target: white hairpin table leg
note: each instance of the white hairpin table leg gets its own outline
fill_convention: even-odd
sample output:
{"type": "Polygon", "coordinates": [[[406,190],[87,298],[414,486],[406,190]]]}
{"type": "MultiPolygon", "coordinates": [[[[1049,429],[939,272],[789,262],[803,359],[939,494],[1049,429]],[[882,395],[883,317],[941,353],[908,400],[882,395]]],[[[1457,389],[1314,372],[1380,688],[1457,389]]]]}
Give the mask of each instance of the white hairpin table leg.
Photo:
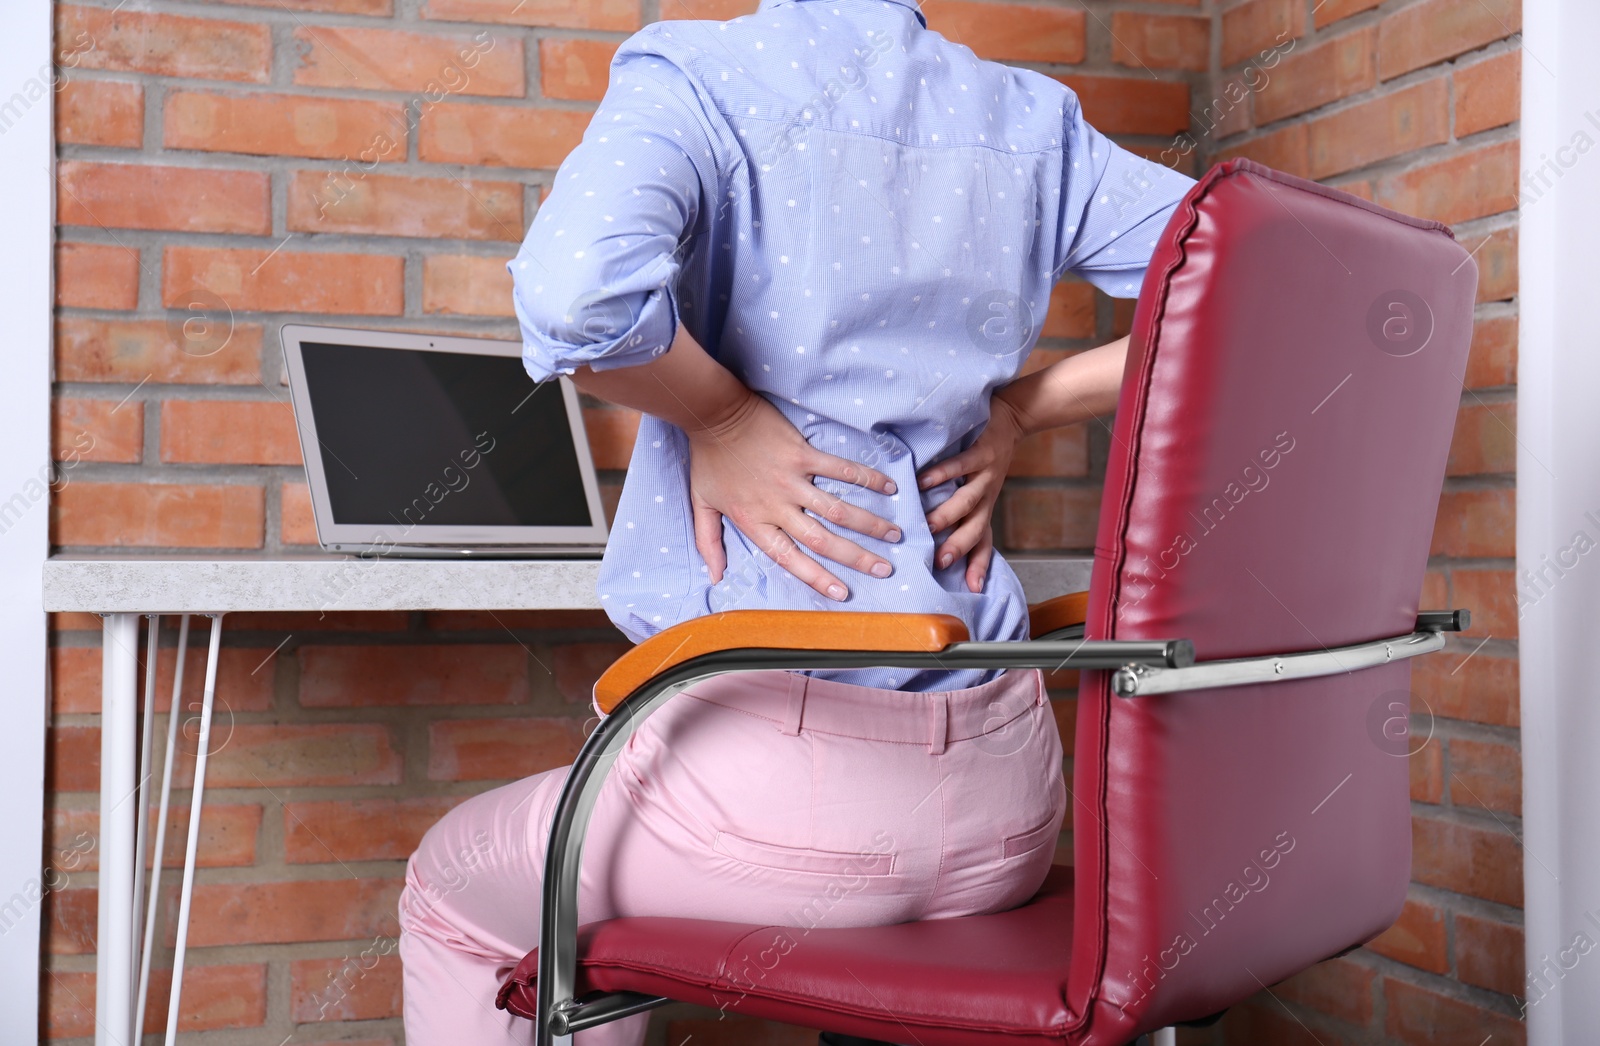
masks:
{"type": "Polygon", "coordinates": [[[137,992],[134,1008],[134,1046],[142,1042],[145,1010],[148,995],[149,977],[154,946],[155,927],[159,898],[172,777],[174,763],[190,622],[190,614],[181,616],[164,755],[164,765],[155,832],[154,855],[139,970],[137,992]]]}
{"type": "Polygon", "coordinates": [[[219,651],[222,614],[211,615],[208,656],[202,702],[193,787],[191,794],[189,823],[182,884],[180,894],[171,990],[165,1040],[167,1046],[174,1046],[179,1020],[181,994],[189,919],[197,852],[219,651]]]}
{"type": "Polygon", "coordinates": [[[100,812],[96,978],[96,1046],[125,1046],[132,1030],[131,1014],[133,937],[133,877],[135,838],[135,804],[128,802],[134,790],[135,781],[138,614],[107,614],[103,620],[100,812]]]}

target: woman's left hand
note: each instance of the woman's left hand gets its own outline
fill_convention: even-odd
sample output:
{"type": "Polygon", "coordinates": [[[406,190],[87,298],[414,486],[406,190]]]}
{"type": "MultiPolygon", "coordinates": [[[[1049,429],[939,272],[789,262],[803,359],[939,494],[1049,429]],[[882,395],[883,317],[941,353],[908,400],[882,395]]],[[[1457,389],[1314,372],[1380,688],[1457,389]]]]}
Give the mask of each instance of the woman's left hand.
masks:
{"type": "Polygon", "coordinates": [[[965,477],[965,482],[947,499],[926,516],[930,532],[936,534],[947,527],[956,527],[934,551],[934,564],[942,569],[963,555],[968,556],[965,577],[970,591],[980,593],[993,555],[992,514],[1018,443],[1026,433],[1019,411],[998,393],[990,399],[990,416],[985,428],[971,447],[951,457],[932,464],[918,474],[919,489],[925,490],[957,477],[965,477]]]}

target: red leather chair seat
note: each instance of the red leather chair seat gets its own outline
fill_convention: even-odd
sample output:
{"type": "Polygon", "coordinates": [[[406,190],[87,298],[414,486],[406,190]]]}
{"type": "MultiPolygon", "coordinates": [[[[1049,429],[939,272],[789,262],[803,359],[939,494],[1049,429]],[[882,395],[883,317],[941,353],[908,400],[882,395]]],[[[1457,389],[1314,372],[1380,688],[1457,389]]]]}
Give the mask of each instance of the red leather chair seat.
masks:
{"type": "MultiPolygon", "coordinates": [[[[1073,877],[1071,868],[1055,867],[1033,899],[1019,908],[996,914],[906,923],[883,927],[809,930],[703,920],[655,917],[620,918],[587,925],[579,930],[578,992],[629,990],[723,1009],[727,1012],[894,1042],[917,1042],[927,1046],[993,1046],[997,1043],[1060,1044],[1069,1016],[1065,996],[1073,929],[1073,877]],[[870,971],[870,987],[855,971],[870,971]]],[[[534,1017],[538,950],[528,954],[502,985],[497,1004],[522,1017],[534,1017]]]]}

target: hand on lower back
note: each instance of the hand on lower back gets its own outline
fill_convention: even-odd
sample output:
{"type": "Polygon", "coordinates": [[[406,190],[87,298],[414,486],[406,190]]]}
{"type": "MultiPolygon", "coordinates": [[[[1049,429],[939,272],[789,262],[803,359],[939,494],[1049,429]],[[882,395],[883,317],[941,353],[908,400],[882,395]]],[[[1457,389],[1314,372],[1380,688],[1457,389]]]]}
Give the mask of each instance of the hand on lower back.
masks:
{"type": "Polygon", "coordinates": [[[822,477],[862,486],[888,495],[895,487],[885,474],[816,449],[769,401],[752,391],[736,411],[715,426],[685,429],[690,445],[690,482],[696,546],[707,563],[713,584],[720,580],[726,565],[721,522],[725,518],[767,555],[819,593],[840,601],[848,596],[848,587],[814,556],[878,577],[889,576],[891,564],[823,525],[817,516],[850,530],[892,542],[902,537],[893,523],[818,488],[812,479],[822,477]]]}

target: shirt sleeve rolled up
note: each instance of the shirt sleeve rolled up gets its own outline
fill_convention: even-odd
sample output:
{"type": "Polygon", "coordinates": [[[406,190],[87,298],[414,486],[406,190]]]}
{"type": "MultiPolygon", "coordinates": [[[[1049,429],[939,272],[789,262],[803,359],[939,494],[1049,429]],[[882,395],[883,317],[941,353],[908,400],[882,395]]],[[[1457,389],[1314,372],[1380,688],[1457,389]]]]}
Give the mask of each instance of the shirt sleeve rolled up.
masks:
{"type": "Polygon", "coordinates": [[[566,157],[515,258],[506,263],[513,279],[513,305],[523,335],[525,369],[538,382],[585,365],[601,370],[644,363],[670,348],[678,326],[677,277],[699,213],[716,192],[716,159],[705,111],[690,80],[669,60],[649,50],[645,34],[639,34],[620,49],[613,63],[610,86],[581,143],[566,157]]]}
{"type": "Polygon", "coordinates": [[[1173,210],[1195,180],[1122,148],[1086,122],[1073,95],[1065,113],[1061,208],[1055,275],[1057,279],[1070,270],[1113,297],[1129,298],[1138,296],[1148,259],[1173,210]]]}

